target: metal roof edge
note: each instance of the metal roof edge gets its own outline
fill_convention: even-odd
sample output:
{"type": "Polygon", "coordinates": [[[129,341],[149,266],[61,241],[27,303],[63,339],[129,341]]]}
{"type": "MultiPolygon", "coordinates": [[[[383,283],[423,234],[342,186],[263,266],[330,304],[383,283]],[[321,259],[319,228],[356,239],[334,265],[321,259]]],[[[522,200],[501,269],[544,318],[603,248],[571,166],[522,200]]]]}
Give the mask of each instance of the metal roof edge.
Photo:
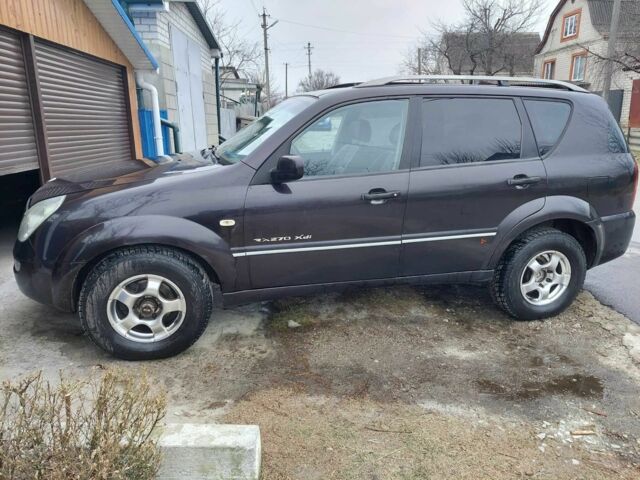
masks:
{"type": "Polygon", "coordinates": [[[210,49],[220,49],[220,46],[210,25],[197,2],[193,1],[185,1],[184,3],[197,24],[198,28],[204,37],[210,49]]]}
{"type": "Polygon", "coordinates": [[[129,17],[118,0],[111,0],[112,4],[118,13],[129,30],[131,34],[137,43],[145,54],[150,63],[153,70],[157,70],[159,66],[158,62],[149,50],[137,31],[134,26],[129,17]]]}

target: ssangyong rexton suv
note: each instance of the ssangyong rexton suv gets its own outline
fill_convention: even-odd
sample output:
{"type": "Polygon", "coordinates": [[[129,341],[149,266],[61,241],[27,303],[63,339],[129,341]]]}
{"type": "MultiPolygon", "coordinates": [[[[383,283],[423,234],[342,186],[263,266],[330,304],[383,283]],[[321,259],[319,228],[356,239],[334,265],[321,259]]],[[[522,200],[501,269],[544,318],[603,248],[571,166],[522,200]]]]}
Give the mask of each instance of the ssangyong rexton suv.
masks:
{"type": "Polygon", "coordinates": [[[487,282],[497,305],[514,318],[524,320],[552,317],[570,306],[583,284],[586,270],[622,255],[629,244],[635,218],[632,209],[639,170],[609,109],[600,97],[567,83],[526,79],[416,77],[387,79],[297,96],[284,101],[216,149],[216,163],[187,169],[178,161],[120,177],[83,182],[55,179],[42,186],[30,199],[15,246],[15,276],[24,294],[65,311],[77,311],[86,332],[102,349],[124,359],[151,359],[175,355],[192,345],[205,330],[218,291],[224,306],[357,285],[447,282],[487,282]]]}

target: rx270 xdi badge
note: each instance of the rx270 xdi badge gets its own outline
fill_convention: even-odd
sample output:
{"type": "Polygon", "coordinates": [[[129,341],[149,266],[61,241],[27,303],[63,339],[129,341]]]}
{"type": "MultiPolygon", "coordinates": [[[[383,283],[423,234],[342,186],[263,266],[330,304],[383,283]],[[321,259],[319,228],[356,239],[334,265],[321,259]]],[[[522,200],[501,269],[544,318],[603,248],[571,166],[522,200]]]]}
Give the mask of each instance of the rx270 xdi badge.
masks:
{"type": "Polygon", "coordinates": [[[273,237],[269,238],[255,238],[254,241],[260,243],[272,243],[292,241],[303,241],[312,239],[312,235],[296,235],[294,236],[273,237]]]}

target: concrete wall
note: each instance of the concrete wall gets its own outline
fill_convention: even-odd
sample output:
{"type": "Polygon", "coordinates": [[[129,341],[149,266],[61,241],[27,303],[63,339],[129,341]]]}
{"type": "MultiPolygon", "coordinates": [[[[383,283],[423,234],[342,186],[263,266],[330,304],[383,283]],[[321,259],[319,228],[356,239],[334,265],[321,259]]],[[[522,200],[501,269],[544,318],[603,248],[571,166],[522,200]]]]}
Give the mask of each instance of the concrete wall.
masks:
{"type": "MultiPolygon", "coordinates": [[[[608,39],[604,37],[593,27],[587,1],[583,0],[567,1],[555,18],[549,37],[540,54],[535,56],[535,73],[536,77],[542,77],[544,62],[555,59],[555,80],[570,81],[571,65],[573,54],[584,52],[586,48],[598,54],[606,55],[608,39]],[[566,13],[581,9],[581,16],[578,38],[562,41],[561,37],[563,17],[566,13]]],[[[640,75],[628,72],[616,71],[612,79],[612,90],[624,90],[621,118],[620,122],[623,128],[627,128],[630,108],[632,82],[634,78],[640,78],[640,75]]],[[[585,78],[590,91],[601,91],[603,87],[603,72],[604,64],[591,54],[587,59],[585,78]]]]}
{"type": "MultiPolygon", "coordinates": [[[[208,145],[218,144],[218,122],[216,110],[215,83],[215,78],[210,50],[204,37],[199,30],[193,18],[183,2],[169,2],[169,12],[164,11],[156,12],[131,12],[135,26],[148,47],[160,64],[160,70],[159,75],[145,74],[145,79],[156,86],[159,92],[161,109],[166,109],[170,121],[179,122],[177,95],[173,56],[171,48],[171,28],[178,28],[190,38],[201,46],[201,59],[207,140],[208,145]]],[[[150,105],[150,101],[145,93],[144,104],[147,109],[150,105]]]]}

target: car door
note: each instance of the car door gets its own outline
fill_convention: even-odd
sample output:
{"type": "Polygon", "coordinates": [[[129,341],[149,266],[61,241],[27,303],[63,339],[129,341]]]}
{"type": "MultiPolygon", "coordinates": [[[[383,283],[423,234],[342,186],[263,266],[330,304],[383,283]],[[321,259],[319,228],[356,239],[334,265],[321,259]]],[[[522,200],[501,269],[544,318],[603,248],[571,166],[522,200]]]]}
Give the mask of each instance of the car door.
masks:
{"type": "Polygon", "coordinates": [[[482,269],[493,251],[493,242],[501,225],[510,214],[522,220],[543,207],[547,184],[544,165],[538,154],[533,135],[520,99],[505,97],[466,97],[426,98],[422,100],[421,152],[412,168],[408,203],[403,233],[402,272],[405,276],[475,271],[482,269]]]}
{"type": "Polygon", "coordinates": [[[252,288],[262,288],[388,278],[398,276],[402,228],[409,182],[410,147],[405,139],[408,135],[409,99],[401,98],[356,103],[340,106],[314,120],[286,143],[260,168],[248,190],[245,205],[245,247],[235,252],[235,256],[246,256],[249,263],[252,288]],[[278,185],[269,182],[269,173],[281,155],[295,155],[304,158],[305,175],[299,180],[278,185]]]}

